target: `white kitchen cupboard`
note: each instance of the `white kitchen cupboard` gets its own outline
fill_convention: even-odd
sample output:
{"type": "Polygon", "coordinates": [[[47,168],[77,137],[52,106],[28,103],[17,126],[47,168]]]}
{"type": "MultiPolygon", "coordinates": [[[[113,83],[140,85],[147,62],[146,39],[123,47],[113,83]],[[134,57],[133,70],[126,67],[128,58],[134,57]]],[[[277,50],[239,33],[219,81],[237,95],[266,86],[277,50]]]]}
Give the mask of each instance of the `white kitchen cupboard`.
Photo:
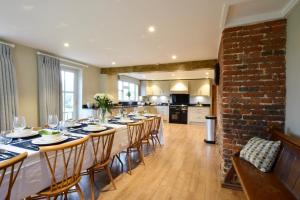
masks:
{"type": "Polygon", "coordinates": [[[189,92],[188,81],[186,80],[173,80],[175,81],[171,81],[170,84],[170,89],[171,93],[187,93],[189,92]]]}
{"type": "Polygon", "coordinates": [[[203,123],[205,122],[205,116],[209,115],[210,113],[210,107],[201,107],[193,106],[189,106],[188,109],[188,124],[192,124],[203,123]]]}
{"type": "Polygon", "coordinates": [[[156,106],[157,112],[159,114],[160,114],[163,120],[163,121],[168,122],[169,120],[169,106],[156,106]]]}
{"type": "Polygon", "coordinates": [[[170,95],[170,82],[168,81],[141,81],[141,96],[166,96],[170,95]]]}
{"type": "Polygon", "coordinates": [[[189,83],[189,92],[191,96],[210,96],[210,92],[211,88],[210,81],[209,79],[202,79],[198,80],[190,80],[189,83]]]}

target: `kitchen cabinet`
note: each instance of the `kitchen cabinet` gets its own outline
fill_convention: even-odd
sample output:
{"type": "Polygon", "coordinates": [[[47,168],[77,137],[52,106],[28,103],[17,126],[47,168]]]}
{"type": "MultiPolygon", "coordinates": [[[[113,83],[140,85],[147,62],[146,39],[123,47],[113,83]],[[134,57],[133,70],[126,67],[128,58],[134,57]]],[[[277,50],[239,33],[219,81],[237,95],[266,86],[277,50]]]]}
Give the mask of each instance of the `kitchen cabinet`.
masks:
{"type": "Polygon", "coordinates": [[[203,107],[191,106],[189,107],[188,108],[188,123],[191,124],[204,123],[205,121],[205,116],[209,115],[210,113],[210,107],[203,107]]]}
{"type": "Polygon", "coordinates": [[[186,80],[173,80],[175,81],[171,81],[170,85],[170,89],[171,93],[187,93],[189,92],[188,81],[186,80]]]}
{"type": "Polygon", "coordinates": [[[156,106],[157,113],[160,114],[163,120],[164,121],[168,122],[169,120],[169,106],[156,106]]]}
{"type": "Polygon", "coordinates": [[[141,81],[141,96],[166,96],[170,95],[170,82],[168,81],[141,81]]]}
{"type": "Polygon", "coordinates": [[[208,79],[202,79],[198,80],[190,80],[189,83],[189,92],[191,96],[210,96],[210,91],[211,87],[210,80],[208,79]]]}

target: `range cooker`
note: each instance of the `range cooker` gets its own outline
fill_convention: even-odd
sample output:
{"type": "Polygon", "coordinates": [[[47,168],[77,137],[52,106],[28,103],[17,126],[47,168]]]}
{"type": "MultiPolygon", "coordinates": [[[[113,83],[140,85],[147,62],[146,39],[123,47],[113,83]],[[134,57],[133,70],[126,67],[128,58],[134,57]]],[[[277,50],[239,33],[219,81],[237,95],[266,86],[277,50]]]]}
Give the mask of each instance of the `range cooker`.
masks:
{"type": "Polygon", "coordinates": [[[169,108],[169,123],[170,123],[187,124],[188,110],[188,106],[186,105],[170,105],[169,108]]]}

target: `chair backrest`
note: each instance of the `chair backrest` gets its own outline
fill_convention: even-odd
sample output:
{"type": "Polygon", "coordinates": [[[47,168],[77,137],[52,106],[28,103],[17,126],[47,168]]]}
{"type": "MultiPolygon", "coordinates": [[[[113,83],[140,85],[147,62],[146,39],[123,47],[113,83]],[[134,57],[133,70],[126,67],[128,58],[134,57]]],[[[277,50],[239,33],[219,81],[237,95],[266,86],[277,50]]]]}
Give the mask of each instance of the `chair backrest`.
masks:
{"type": "Polygon", "coordinates": [[[136,123],[132,123],[127,125],[128,135],[129,145],[130,147],[135,146],[140,144],[141,142],[143,131],[144,122],[138,122],[136,123]]]}
{"type": "Polygon", "coordinates": [[[48,166],[51,176],[51,180],[50,191],[58,191],[63,192],[68,186],[73,185],[80,180],[80,173],[82,169],[83,160],[85,155],[86,143],[89,139],[89,135],[80,139],[58,145],[42,147],[40,147],[40,150],[44,155],[47,162],[48,166]],[[60,170],[57,170],[59,165],[63,165],[59,168],[63,167],[63,173],[59,175],[60,170]]]}
{"type": "Polygon", "coordinates": [[[154,118],[149,118],[144,120],[144,125],[142,138],[149,138],[150,133],[151,133],[154,121],[154,118]]]}
{"type": "MultiPolygon", "coordinates": [[[[3,191],[7,191],[5,195],[5,200],[9,200],[11,195],[11,191],[14,184],[19,173],[21,167],[25,158],[27,157],[27,153],[23,153],[18,155],[17,156],[7,160],[1,162],[0,165],[0,188],[2,187],[6,187],[8,188],[3,191]],[[7,172],[9,176],[8,184],[6,184],[2,186],[2,183],[4,179],[4,177],[7,172]]],[[[4,197],[3,195],[2,197],[4,197]]]]}
{"type": "Polygon", "coordinates": [[[153,131],[157,131],[158,132],[160,128],[161,122],[162,117],[160,116],[155,116],[154,118],[153,127],[153,131]]]}
{"type": "Polygon", "coordinates": [[[112,130],[109,130],[97,133],[90,133],[89,135],[91,138],[92,143],[94,160],[94,164],[99,164],[103,165],[108,163],[110,159],[110,156],[114,138],[114,135],[116,131],[115,129],[110,129],[112,130]]]}
{"type": "Polygon", "coordinates": [[[273,172],[284,185],[293,193],[296,198],[296,199],[300,199],[300,143],[300,139],[292,136],[287,135],[282,132],[274,130],[272,130],[271,134],[273,135],[271,136],[273,140],[280,140],[282,143],[280,152],[274,167],[273,172]]]}

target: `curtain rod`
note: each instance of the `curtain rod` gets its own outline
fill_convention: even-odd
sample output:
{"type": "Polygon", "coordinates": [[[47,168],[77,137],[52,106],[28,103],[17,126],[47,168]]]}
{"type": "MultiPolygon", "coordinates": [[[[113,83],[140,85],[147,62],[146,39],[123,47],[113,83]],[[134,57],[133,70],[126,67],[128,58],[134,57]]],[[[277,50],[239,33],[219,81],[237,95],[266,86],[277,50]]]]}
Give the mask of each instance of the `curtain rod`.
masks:
{"type": "Polygon", "coordinates": [[[38,51],[37,54],[39,55],[43,55],[53,58],[59,59],[61,61],[77,65],[82,66],[88,68],[88,65],[83,64],[78,62],[72,61],[68,59],[63,58],[51,55],[44,53],[38,51]]]}
{"type": "Polygon", "coordinates": [[[9,46],[13,48],[15,48],[15,44],[11,43],[3,42],[5,41],[0,41],[0,44],[3,44],[9,46]]]}

